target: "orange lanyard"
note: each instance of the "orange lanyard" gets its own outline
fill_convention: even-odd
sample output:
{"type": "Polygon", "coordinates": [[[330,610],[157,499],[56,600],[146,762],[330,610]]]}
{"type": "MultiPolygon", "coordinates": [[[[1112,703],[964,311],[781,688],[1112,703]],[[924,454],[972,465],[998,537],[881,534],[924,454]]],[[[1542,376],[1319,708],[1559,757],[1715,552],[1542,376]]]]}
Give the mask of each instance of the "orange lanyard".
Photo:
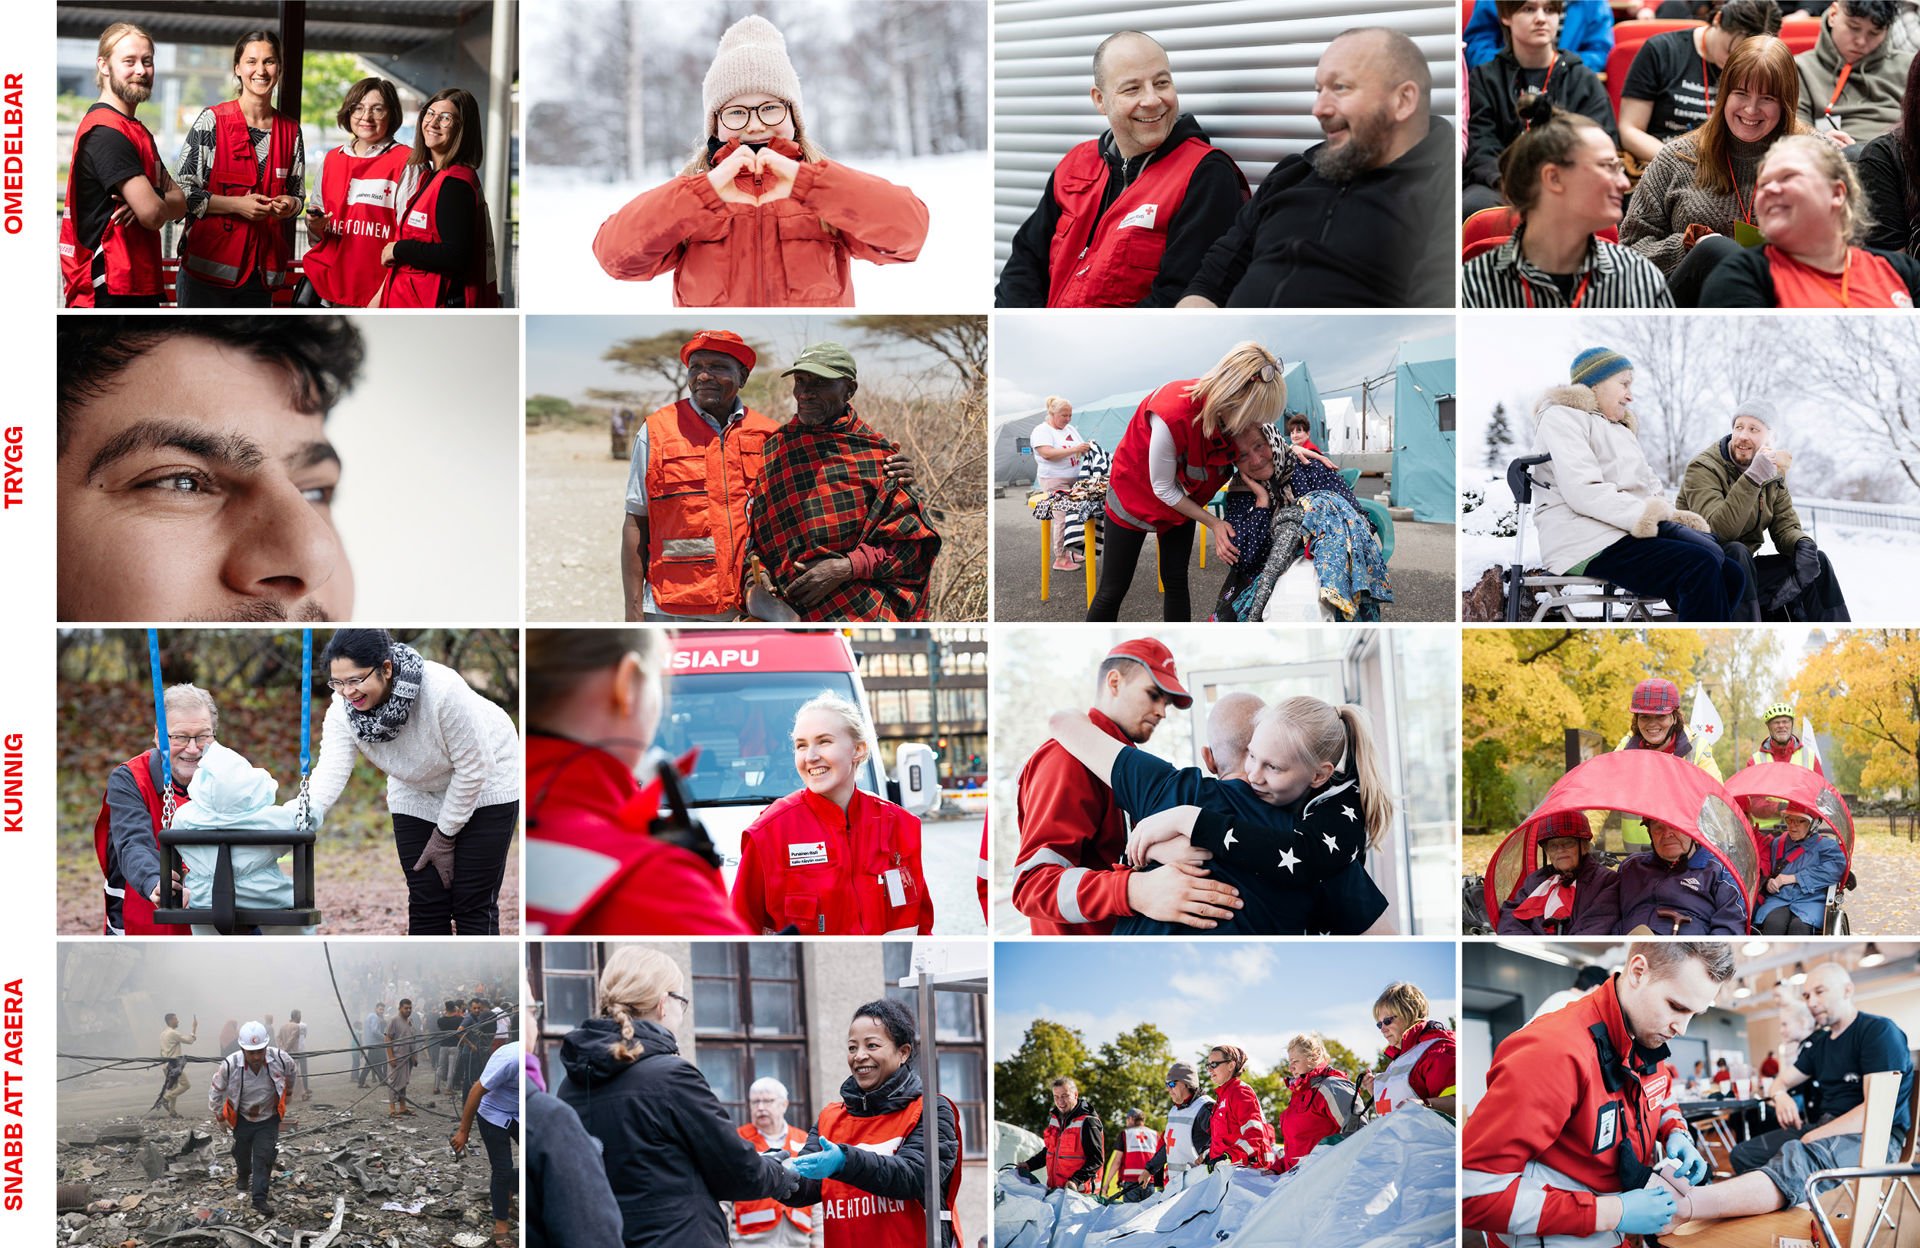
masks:
{"type": "Polygon", "coordinates": [[[1839,296],[1839,303],[1842,308],[1850,308],[1849,295],[1850,271],[1853,252],[1853,248],[1849,246],[1846,253],[1840,285],[1839,296]]]}
{"type": "Polygon", "coordinates": [[[1848,63],[1843,66],[1836,79],[1836,85],[1832,95],[1826,106],[1824,115],[1830,119],[1834,107],[1850,76],[1854,64],[1848,63]]]}
{"type": "Polygon", "coordinates": [[[1726,162],[1736,204],[1736,209],[1740,219],[1752,226],[1751,211],[1748,207],[1748,202],[1741,197],[1737,178],[1729,156],[1726,162]]]}
{"type": "MultiPolygon", "coordinates": [[[[1591,278],[1591,269],[1587,273],[1583,274],[1573,297],[1568,306],[1572,308],[1579,308],[1588,289],[1591,278]]],[[[1530,283],[1522,276],[1521,281],[1523,296],[1528,309],[1536,308],[1536,300],[1530,283]]]]}

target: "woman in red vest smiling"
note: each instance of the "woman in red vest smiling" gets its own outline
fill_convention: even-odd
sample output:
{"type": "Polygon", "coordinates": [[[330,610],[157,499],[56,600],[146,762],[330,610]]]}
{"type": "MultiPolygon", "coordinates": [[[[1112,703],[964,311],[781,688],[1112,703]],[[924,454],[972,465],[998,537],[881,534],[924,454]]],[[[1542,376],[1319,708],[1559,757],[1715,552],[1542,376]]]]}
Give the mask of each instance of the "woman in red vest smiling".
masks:
{"type": "Polygon", "coordinates": [[[302,258],[303,275],[327,306],[366,307],[386,275],[382,262],[383,249],[396,237],[397,188],[411,152],[392,138],[401,118],[399,96],[391,81],[369,76],[350,86],[335,119],[351,138],[324,156],[317,200],[309,208],[309,234],[316,240],[302,258]]]}
{"type": "Polygon", "coordinates": [[[235,42],[233,64],[239,97],[204,110],[190,128],[181,157],[178,181],[187,194],[188,221],[177,282],[177,302],[184,307],[266,307],[287,282],[292,248],[287,222],[301,211],[305,172],[304,147],[297,121],[277,113],[272,100],[282,72],[280,39],[272,31],[246,32],[235,42]]]}
{"type": "Polygon", "coordinates": [[[381,259],[391,270],[376,307],[498,307],[487,207],[477,173],[484,151],[479,105],[472,93],[453,87],[430,97],[419,116],[416,141],[407,165],[396,239],[384,248],[381,259]]]}
{"type": "MultiPolygon", "coordinates": [[[[787,1164],[804,1181],[786,1203],[799,1206],[824,1201],[825,1248],[919,1248],[927,1242],[928,1221],[937,1216],[922,1204],[926,1164],[923,1119],[926,1103],[921,1079],[912,1061],[919,1047],[914,1017],[901,1003],[882,998],[858,1007],[848,1030],[849,1077],[840,1088],[841,1101],[825,1106],[802,1154],[787,1164]]],[[[942,1207],[954,1215],[941,1221],[941,1245],[960,1245],[965,1239],[954,1207],[960,1183],[961,1140],[956,1106],[942,1095],[937,1108],[937,1141],[942,1207]]]]}
{"type": "Polygon", "coordinates": [[[1257,342],[1239,342],[1201,378],[1163,384],[1142,401],[1113,453],[1105,515],[1106,553],[1087,621],[1115,621],[1130,589],[1141,550],[1150,534],[1159,535],[1164,620],[1185,622],[1192,618],[1186,573],[1196,524],[1210,528],[1221,557],[1231,564],[1238,558],[1232,526],[1205,506],[1234,473],[1234,437],[1257,424],[1270,424],[1280,415],[1285,401],[1284,363],[1257,342]]]}

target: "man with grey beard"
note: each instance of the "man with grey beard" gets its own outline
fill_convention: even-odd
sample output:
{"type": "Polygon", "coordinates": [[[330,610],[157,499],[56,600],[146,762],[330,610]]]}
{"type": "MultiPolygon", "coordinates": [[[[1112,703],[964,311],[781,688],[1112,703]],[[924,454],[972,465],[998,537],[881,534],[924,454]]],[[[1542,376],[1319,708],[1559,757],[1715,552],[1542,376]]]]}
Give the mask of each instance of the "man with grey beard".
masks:
{"type": "Polygon", "coordinates": [[[1272,170],[1227,233],[1210,249],[1179,307],[1452,307],[1456,233],[1452,218],[1458,158],[1455,130],[1443,119],[1430,116],[1431,73],[1420,50],[1406,35],[1382,26],[1346,30],[1330,43],[1316,66],[1313,114],[1327,139],[1303,153],[1285,158],[1272,170]]]}

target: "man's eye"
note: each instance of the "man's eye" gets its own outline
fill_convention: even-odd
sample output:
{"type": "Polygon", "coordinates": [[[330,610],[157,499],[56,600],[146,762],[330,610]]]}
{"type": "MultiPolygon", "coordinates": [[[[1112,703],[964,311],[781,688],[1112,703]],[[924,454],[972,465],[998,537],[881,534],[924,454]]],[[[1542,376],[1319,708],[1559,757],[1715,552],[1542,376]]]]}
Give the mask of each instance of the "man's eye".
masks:
{"type": "Polygon", "coordinates": [[[149,488],[173,492],[192,493],[205,493],[210,491],[211,483],[204,475],[189,473],[177,473],[156,478],[144,483],[140,488],[149,488]]]}
{"type": "Polygon", "coordinates": [[[302,491],[303,498],[316,505],[330,505],[333,500],[337,486],[330,485],[309,488],[302,491]]]}

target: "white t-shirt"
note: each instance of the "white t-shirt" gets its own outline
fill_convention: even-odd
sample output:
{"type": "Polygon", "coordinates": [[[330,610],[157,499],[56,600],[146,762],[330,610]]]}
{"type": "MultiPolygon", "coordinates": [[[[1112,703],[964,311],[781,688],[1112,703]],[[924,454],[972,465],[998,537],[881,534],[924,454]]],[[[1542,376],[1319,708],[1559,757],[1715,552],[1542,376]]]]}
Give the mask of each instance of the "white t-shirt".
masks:
{"type": "Polygon", "coordinates": [[[1049,460],[1038,455],[1037,448],[1063,449],[1086,440],[1071,423],[1057,430],[1044,418],[1030,433],[1029,442],[1036,450],[1036,484],[1055,484],[1071,482],[1078,477],[1077,461],[1071,458],[1049,460]]]}

